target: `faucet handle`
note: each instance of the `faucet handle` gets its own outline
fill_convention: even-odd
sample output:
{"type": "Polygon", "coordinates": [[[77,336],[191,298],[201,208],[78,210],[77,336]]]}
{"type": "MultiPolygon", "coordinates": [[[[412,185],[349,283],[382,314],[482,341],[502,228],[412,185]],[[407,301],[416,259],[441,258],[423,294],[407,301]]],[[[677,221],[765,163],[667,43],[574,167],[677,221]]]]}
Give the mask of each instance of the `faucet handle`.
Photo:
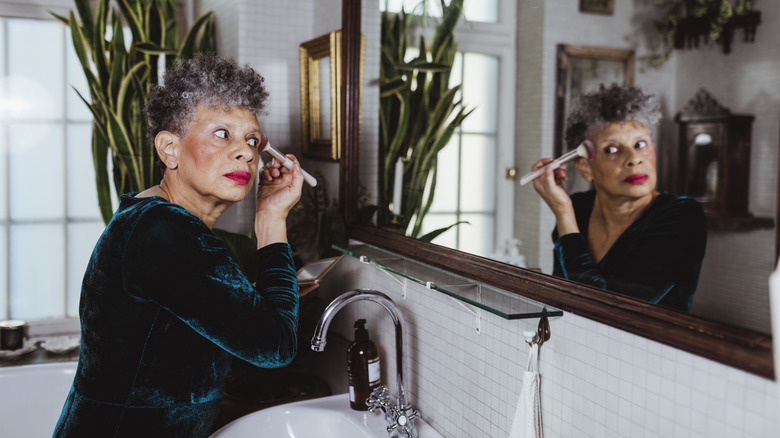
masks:
{"type": "Polygon", "coordinates": [[[413,424],[413,420],[420,417],[420,414],[418,410],[409,408],[412,410],[411,414],[406,415],[407,410],[401,411],[394,407],[393,406],[394,416],[394,423],[387,427],[387,431],[393,436],[393,431],[397,431],[402,436],[412,438],[416,438],[417,436],[416,429],[413,424]]]}
{"type": "Polygon", "coordinates": [[[369,412],[374,412],[377,408],[381,408],[386,414],[387,409],[390,405],[390,397],[389,390],[386,386],[382,385],[374,389],[371,394],[366,401],[369,412]]]}

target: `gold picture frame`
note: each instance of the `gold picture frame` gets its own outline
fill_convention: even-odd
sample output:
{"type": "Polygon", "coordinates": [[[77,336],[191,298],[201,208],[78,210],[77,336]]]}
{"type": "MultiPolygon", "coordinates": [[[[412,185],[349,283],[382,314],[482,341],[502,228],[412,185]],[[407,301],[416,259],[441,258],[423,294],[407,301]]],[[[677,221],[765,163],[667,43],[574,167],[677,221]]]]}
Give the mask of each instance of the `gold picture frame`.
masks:
{"type": "MultiPolygon", "coordinates": [[[[341,160],[341,143],[342,139],[341,126],[341,90],[342,76],[341,31],[337,30],[300,44],[300,83],[302,130],[303,156],[316,160],[337,161],[341,160]]],[[[360,57],[360,73],[359,80],[362,84],[365,40],[361,34],[360,57]]],[[[359,102],[362,95],[362,86],[359,92],[359,102]]]]}
{"type": "Polygon", "coordinates": [[[338,161],[341,156],[340,140],[341,136],[340,100],[341,76],[341,31],[335,31],[300,44],[300,81],[303,155],[308,158],[331,161],[338,161]]]}

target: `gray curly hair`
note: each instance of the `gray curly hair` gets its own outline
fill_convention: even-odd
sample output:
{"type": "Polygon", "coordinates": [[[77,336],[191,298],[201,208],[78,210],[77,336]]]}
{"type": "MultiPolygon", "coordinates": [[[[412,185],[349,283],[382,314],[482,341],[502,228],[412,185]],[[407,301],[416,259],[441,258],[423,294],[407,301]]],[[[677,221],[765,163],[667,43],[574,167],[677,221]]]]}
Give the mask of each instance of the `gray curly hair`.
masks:
{"type": "Polygon", "coordinates": [[[185,135],[194,117],[195,109],[201,105],[211,108],[223,107],[226,111],[235,107],[243,108],[258,114],[264,109],[268,94],[264,84],[264,78],[248,66],[240,67],[234,60],[210,54],[201,54],[192,59],[178,61],[172,69],[165,73],[161,84],[151,88],[146,110],[148,125],[147,135],[152,142],[160,131],[168,131],[180,136],[185,135]]]}
{"type": "Polygon", "coordinates": [[[567,127],[565,133],[565,141],[569,150],[574,149],[588,137],[591,129],[601,127],[609,124],[630,121],[638,122],[651,130],[656,127],[661,118],[660,106],[655,96],[651,94],[646,94],[641,88],[630,86],[613,84],[609,88],[601,84],[598,91],[581,95],[573,107],[567,119],[567,127]]]}

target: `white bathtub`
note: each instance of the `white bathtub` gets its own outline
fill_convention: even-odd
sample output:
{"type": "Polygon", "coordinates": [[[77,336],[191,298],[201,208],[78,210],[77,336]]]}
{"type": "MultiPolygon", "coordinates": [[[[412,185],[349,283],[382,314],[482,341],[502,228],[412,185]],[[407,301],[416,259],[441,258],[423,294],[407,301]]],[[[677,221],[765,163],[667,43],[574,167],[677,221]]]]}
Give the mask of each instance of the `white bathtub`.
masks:
{"type": "Polygon", "coordinates": [[[0,367],[0,437],[19,438],[47,438],[51,437],[74,377],[77,361],[35,365],[0,367]]]}

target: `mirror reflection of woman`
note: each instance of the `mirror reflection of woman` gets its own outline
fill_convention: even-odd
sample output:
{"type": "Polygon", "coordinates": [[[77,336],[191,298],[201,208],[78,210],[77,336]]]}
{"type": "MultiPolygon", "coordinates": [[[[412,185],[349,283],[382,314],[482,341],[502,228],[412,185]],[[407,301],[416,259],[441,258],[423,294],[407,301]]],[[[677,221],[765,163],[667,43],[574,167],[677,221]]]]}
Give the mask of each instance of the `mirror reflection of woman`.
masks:
{"type": "Polygon", "coordinates": [[[257,241],[255,288],[211,229],[222,212],[251,193],[260,162],[261,128],[256,115],[264,109],[267,96],[262,77],[249,67],[215,56],[201,56],[167,71],[162,85],[152,89],[147,109],[149,132],[164,171],[161,183],[144,191],[122,195],[118,209],[96,245],[83,280],[80,308],[82,334],[78,370],[53,436],[58,437],[208,437],[220,409],[224,383],[233,356],[261,367],[280,367],[290,362],[296,354],[298,326],[298,286],[291,248],[287,241],[286,216],[300,198],[303,179],[297,160],[291,171],[274,162],[261,168],[254,224],[257,241]]]}
{"type": "MultiPolygon", "coordinates": [[[[588,149],[588,158],[579,158],[574,166],[586,182],[592,183],[593,190],[568,195],[559,183],[569,179],[564,166],[557,169],[546,168],[544,174],[534,181],[534,188],[556,216],[556,227],[553,232],[554,250],[554,275],[680,310],[689,311],[697,284],[706,243],[707,229],[703,209],[694,199],[656,190],[656,149],[651,134],[661,117],[659,106],[654,96],[645,94],[640,88],[614,85],[607,87],[602,85],[598,91],[581,96],[567,120],[566,141],[571,150],[584,142],[588,149]]],[[[534,171],[553,160],[543,159],[532,165],[534,171]]]]}

